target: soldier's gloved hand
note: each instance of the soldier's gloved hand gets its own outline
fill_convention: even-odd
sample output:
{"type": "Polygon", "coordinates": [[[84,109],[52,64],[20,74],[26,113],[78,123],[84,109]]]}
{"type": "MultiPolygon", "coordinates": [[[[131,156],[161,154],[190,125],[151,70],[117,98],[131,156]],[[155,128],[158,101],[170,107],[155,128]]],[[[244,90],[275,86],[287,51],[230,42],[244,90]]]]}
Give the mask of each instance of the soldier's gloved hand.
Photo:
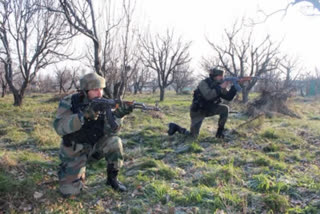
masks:
{"type": "Polygon", "coordinates": [[[100,112],[96,110],[95,109],[93,105],[89,105],[83,110],[83,114],[84,118],[85,118],[89,120],[97,120],[99,116],[99,114],[100,112]]]}
{"type": "Polygon", "coordinates": [[[120,102],[119,105],[119,106],[116,111],[116,113],[115,111],[116,116],[121,118],[125,116],[126,115],[130,114],[133,110],[133,106],[128,103],[124,102],[120,102]]]}

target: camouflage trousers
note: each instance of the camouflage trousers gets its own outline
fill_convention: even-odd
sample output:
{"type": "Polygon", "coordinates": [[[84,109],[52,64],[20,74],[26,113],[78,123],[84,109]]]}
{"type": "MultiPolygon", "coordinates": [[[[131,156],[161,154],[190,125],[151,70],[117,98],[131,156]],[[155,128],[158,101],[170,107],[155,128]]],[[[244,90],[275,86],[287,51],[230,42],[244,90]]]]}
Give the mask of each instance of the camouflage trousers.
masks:
{"type": "Polygon", "coordinates": [[[67,147],[61,142],[59,157],[61,161],[60,168],[58,172],[59,182],[59,188],[60,192],[64,195],[75,195],[79,194],[84,185],[85,178],[86,164],[89,161],[99,160],[104,157],[106,158],[107,164],[114,164],[114,169],[119,169],[123,164],[123,150],[122,143],[120,138],[116,136],[103,136],[93,147],[88,144],[76,144],[72,146],[67,147]]]}
{"type": "Polygon", "coordinates": [[[197,137],[199,134],[202,123],[205,117],[211,117],[209,116],[219,115],[220,117],[219,116],[218,126],[223,128],[227,120],[229,111],[229,107],[227,105],[221,104],[214,104],[212,107],[205,111],[193,111],[190,109],[191,124],[190,129],[190,134],[195,137],[197,137]]]}

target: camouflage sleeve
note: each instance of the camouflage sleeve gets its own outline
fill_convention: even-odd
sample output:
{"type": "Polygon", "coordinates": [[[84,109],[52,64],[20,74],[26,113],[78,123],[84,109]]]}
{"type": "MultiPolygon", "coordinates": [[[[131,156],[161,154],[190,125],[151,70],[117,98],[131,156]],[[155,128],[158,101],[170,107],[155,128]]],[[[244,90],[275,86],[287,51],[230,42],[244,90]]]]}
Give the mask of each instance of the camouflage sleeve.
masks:
{"type": "Polygon", "coordinates": [[[211,89],[208,85],[203,79],[199,84],[199,86],[198,86],[201,93],[203,97],[207,100],[211,100],[218,97],[221,93],[221,88],[218,86],[217,88],[211,89]]]}
{"type": "Polygon", "coordinates": [[[56,117],[53,124],[54,128],[58,135],[62,136],[77,131],[82,127],[81,122],[78,116],[78,114],[74,114],[71,110],[71,96],[73,95],[69,95],[61,100],[56,114],[56,117]]]}

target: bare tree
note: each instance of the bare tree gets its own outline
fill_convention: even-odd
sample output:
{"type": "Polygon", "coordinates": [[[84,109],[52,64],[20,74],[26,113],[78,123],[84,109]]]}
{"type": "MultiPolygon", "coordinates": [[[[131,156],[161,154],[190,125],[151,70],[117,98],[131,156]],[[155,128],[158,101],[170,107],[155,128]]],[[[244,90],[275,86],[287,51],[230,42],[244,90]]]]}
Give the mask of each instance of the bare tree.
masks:
{"type": "Polygon", "coordinates": [[[59,89],[59,94],[63,93],[61,92],[65,93],[67,92],[66,87],[67,84],[70,84],[72,77],[71,71],[65,67],[61,69],[56,68],[55,75],[56,73],[56,77],[57,85],[59,89]]]}
{"type": "Polygon", "coordinates": [[[274,91],[290,92],[297,89],[297,80],[300,79],[301,73],[302,68],[299,65],[298,59],[296,58],[290,57],[287,55],[285,55],[278,60],[279,62],[277,69],[271,71],[265,74],[264,75],[264,79],[258,82],[256,88],[260,91],[266,90],[276,92],[274,91]]]}
{"type": "Polygon", "coordinates": [[[2,0],[0,3],[0,40],[2,43],[2,47],[0,51],[0,61],[4,63],[6,80],[14,97],[14,105],[21,106],[25,91],[31,81],[35,78],[37,73],[48,65],[62,60],[66,56],[60,48],[65,47],[70,37],[67,27],[66,22],[62,19],[61,14],[56,14],[45,9],[46,5],[50,5],[54,8],[55,2],[52,0],[2,0]],[[13,77],[16,72],[20,73],[23,80],[20,85],[14,85],[14,81],[13,77]]]}
{"type": "Polygon", "coordinates": [[[104,76],[108,82],[105,93],[108,97],[121,99],[124,96],[129,80],[132,76],[134,69],[132,69],[135,65],[137,61],[135,51],[135,33],[132,27],[132,17],[136,5],[129,0],[122,0],[122,12],[121,17],[117,19],[115,14],[111,11],[112,6],[110,1],[106,1],[98,5],[102,8],[98,9],[97,5],[93,5],[93,0],[59,0],[63,13],[71,26],[82,34],[89,38],[92,42],[94,48],[89,48],[87,55],[89,62],[94,62],[93,65],[95,72],[102,76],[104,76]],[[89,52],[93,49],[93,53],[89,52]],[[100,10],[103,10],[100,15],[100,10]]]}
{"type": "Polygon", "coordinates": [[[119,81],[119,87],[117,95],[116,93],[116,98],[122,98],[126,89],[128,85],[128,81],[132,76],[138,69],[137,68],[139,61],[140,60],[137,53],[137,49],[135,45],[130,45],[130,43],[135,43],[136,36],[135,32],[131,29],[132,21],[132,17],[135,7],[135,5],[131,5],[131,1],[129,0],[124,0],[123,3],[125,29],[124,33],[122,37],[121,47],[123,51],[122,52],[121,78],[121,81],[119,81]]]}
{"type": "Polygon", "coordinates": [[[192,76],[193,70],[190,69],[189,66],[178,66],[174,74],[175,74],[173,83],[173,87],[178,95],[179,94],[180,94],[185,87],[189,87],[193,85],[195,81],[195,78],[192,76]]]}
{"type": "Polygon", "coordinates": [[[59,14],[59,13],[63,13],[70,26],[91,40],[93,44],[94,56],[93,54],[94,63],[93,63],[95,71],[101,76],[101,60],[99,55],[101,46],[99,41],[98,32],[96,24],[96,16],[93,5],[91,0],[80,0],[82,1],[74,0],[59,0],[62,11],[56,10],[49,7],[50,10],[54,11],[59,14]]]}
{"type": "MultiPolygon", "coordinates": [[[[260,43],[256,44],[253,39],[252,35],[253,31],[248,34],[241,37],[242,23],[239,28],[235,23],[233,27],[230,31],[225,30],[225,34],[226,40],[225,45],[219,45],[209,40],[208,41],[209,45],[211,46],[215,53],[215,59],[212,63],[212,66],[218,67],[224,69],[227,73],[229,75],[237,77],[251,76],[255,76],[260,77],[276,69],[278,66],[279,61],[277,57],[280,43],[277,44],[272,41],[269,36],[266,36],[260,43]]],[[[242,95],[242,100],[244,103],[248,101],[248,96],[250,91],[255,85],[257,83],[257,79],[253,79],[243,86],[242,95]]]]}
{"type": "Polygon", "coordinates": [[[73,88],[74,88],[78,90],[80,88],[79,83],[80,77],[79,72],[78,72],[80,68],[78,67],[72,67],[70,71],[71,72],[70,74],[71,78],[69,87],[68,87],[67,91],[69,91],[73,88]]]}
{"type": "Polygon", "coordinates": [[[179,37],[177,41],[174,40],[174,36],[173,32],[167,31],[165,36],[156,35],[156,37],[152,40],[151,36],[144,38],[140,38],[141,51],[141,55],[144,65],[157,73],[157,77],[158,83],[160,90],[160,101],[163,101],[165,96],[165,90],[168,86],[172,84],[174,80],[174,73],[177,67],[187,64],[191,61],[191,59],[188,53],[191,42],[183,43],[179,37]]]}
{"type": "Polygon", "coordinates": [[[53,76],[49,74],[45,74],[47,75],[38,75],[36,83],[38,84],[39,92],[43,93],[54,92],[56,91],[56,82],[53,76]]]}
{"type": "Polygon", "coordinates": [[[145,67],[138,67],[136,72],[134,72],[133,77],[133,84],[134,94],[141,93],[142,93],[143,88],[145,87],[148,81],[151,77],[151,73],[149,69],[145,67]]]}
{"type": "Polygon", "coordinates": [[[158,77],[152,75],[152,74],[151,72],[151,77],[150,82],[149,80],[146,84],[146,88],[147,87],[151,88],[153,95],[159,87],[158,81],[158,77]]]}
{"type": "Polygon", "coordinates": [[[301,74],[301,67],[299,67],[299,63],[297,58],[293,58],[288,56],[284,56],[280,61],[278,70],[279,69],[281,73],[285,76],[283,83],[283,89],[294,88],[296,88],[295,87],[294,83],[300,78],[301,74]]]}
{"type": "Polygon", "coordinates": [[[7,89],[8,84],[7,83],[5,77],[5,71],[3,63],[0,63],[0,83],[2,91],[1,93],[1,97],[4,97],[6,95],[7,89]]]}
{"type": "Polygon", "coordinates": [[[262,10],[258,10],[259,13],[262,14],[262,19],[258,21],[251,20],[251,24],[253,25],[256,24],[260,24],[265,22],[272,16],[279,13],[283,13],[283,16],[285,16],[290,8],[295,6],[304,4],[305,5],[304,8],[303,13],[308,16],[319,16],[320,14],[320,0],[292,0],[292,1],[288,3],[282,8],[276,10],[270,13],[266,13],[266,12],[262,10]]]}
{"type": "MultiPolygon", "coordinates": [[[[123,13],[121,21],[115,24],[111,23],[109,16],[105,21],[106,25],[109,26],[107,31],[105,33],[105,38],[102,42],[103,46],[103,61],[102,72],[105,77],[111,84],[107,84],[105,91],[108,97],[113,98],[122,99],[132,78],[134,73],[138,71],[137,67],[140,60],[138,55],[137,42],[137,29],[133,29],[133,16],[135,9],[135,3],[132,4],[132,1],[128,0],[122,0],[122,11],[123,13]]],[[[108,12],[109,14],[112,12],[108,12]]]]}

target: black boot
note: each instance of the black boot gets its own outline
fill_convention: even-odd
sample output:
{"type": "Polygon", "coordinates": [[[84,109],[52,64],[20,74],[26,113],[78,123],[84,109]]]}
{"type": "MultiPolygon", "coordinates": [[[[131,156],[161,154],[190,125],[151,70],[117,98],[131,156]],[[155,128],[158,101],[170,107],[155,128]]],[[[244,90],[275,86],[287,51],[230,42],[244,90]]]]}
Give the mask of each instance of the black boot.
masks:
{"type": "Polygon", "coordinates": [[[224,133],[223,135],[224,128],[223,127],[219,127],[217,130],[216,134],[216,138],[222,138],[223,140],[224,136],[224,133]]]}
{"type": "Polygon", "coordinates": [[[174,123],[169,123],[168,135],[170,136],[174,134],[178,131],[180,134],[186,134],[189,132],[184,128],[183,128],[178,125],[174,123]]]}
{"type": "Polygon", "coordinates": [[[109,185],[115,190],[122,192],[127,191],[127,189],[122,183],[118,181],[117,177],[119,170],[118,170],[114,168],[114,164],[108,164],[107,169],[107,180],[106,184],[109,185]]]}
{"type": "Polygon", "coordinates": [[[167,132],[169,136],[170,136],[174,135],[176,131],[178,131],[179,126],[177,124],[173,123],[169,123],[168,127],[169,126],[168,132],[167,132]]]}

